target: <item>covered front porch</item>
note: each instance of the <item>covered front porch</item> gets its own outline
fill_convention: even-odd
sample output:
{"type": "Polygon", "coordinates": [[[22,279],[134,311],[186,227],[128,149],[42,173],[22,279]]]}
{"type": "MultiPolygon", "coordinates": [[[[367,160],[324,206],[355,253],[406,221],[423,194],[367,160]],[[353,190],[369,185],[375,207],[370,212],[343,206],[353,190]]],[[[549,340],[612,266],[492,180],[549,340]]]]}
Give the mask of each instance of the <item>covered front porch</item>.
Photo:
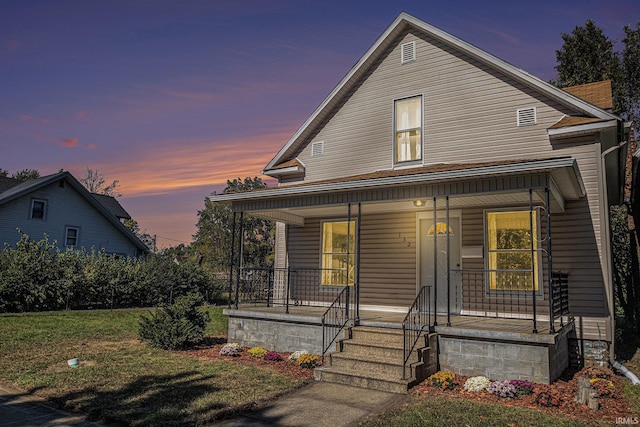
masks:
{"type": "MultiPolygon", "coordinates": [[[[568,204],[585,197],[575,159],[563,158],[535,161],[517,161],[475,165],[441,165],[351,177],[346,180],[286,186],[254,192],[215,196],[214,201],[230,201],[236,216],[248,214],[278,221],[275,268],[261,269],[242,265],[243,229],[235,229],[229,276],[229,338],[284,351],[306,349],[323,354],[336,350],[354,327],[371,326],[402,331],[404,365],[425,334],[437,334],[441,368],[457,358],[446,354],[477,354],[470,365],[485,373],[501,359],[522,360],[525,354],[537,354],[536,361],[547,358],[546,382],[552,381],[567,364],[567,332],[573,328],[569,318],[569,272],[554,269],[552,246],[552,219],[562,217],[568,204]],[[545,356],[533,350],[544,348],[545,356]],[[514,349],[511,354],[501,347],[514,349]]],[[[518,379],[532,376],[533,360],[528,369],[517,374],[518,379]]],[[[458,359],[458,370],[465,368],[458,359]]]]}

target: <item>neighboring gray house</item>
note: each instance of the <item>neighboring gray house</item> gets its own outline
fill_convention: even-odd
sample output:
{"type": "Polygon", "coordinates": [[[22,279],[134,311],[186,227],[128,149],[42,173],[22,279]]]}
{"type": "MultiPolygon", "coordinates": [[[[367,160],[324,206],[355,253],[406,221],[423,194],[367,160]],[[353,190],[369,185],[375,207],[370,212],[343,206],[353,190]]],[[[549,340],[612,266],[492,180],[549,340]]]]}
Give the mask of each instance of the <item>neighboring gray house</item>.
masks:
{"type": "Polygon", "coordinates": [[[437,367],[468,375],[485,375],[493,379],[527,379],[539,382],[554,381],[573,358],[589,356],[604,363],[614,356],[614,305],[608,206],[621,203],[626,149],[631,125],[610,112],[611,84],[606,82],[563,91],[462,40],[402,12],[264,168],[263,174],[278,178],[279,186],[258,191],[209,196],[212,201],[229,203],[238,216],[249,214],[277,221],[275,270],[264,272],[238,266],[243,240],[236,237],[230,283],[234,309],[229,309],[229,340],[283,351],[306,350],[331,355],[316,376],[324,381],[347,382],[366,387],[402,390],[437,367]]]}
{"type": "Polygon", "coordinates": [[[124,225],[122,221],[131,217],[113,197],[89,193],[69,172],[61,172],[32,180],[21,182],[10,178],[0,177],[0,243],[16,244],[20,237],[17,228],[34,240],[41,240],[46,233],[50,241],[56,240],[60,248],[68,247],[101,250],[113,255],[134,257],[148,251],[146,245],[128,229],[124,225]]]}

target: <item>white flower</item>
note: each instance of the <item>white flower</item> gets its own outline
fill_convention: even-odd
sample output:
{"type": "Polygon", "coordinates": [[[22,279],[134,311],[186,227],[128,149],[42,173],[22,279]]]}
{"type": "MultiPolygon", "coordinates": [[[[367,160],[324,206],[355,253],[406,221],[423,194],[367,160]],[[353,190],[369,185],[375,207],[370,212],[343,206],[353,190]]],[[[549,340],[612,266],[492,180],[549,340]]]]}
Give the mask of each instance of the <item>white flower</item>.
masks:
{"type": "Polygon", "coordinates": [[[305,350],[299,350],[301,351],[296,351],[291,354],[288,358],[288,360],[293,361],[297,361],[298,358],[304,354],[308,354],[309,353],[305,350]]]}
{"type": "Polygon", "coordinates": [[[475,376],[477,377],[472,377],[467,380],[464,385],[464,390],[471,392],[478,392],[482,391],[487,390],[491,382],[489,379],[483,376],[475,376]]]}

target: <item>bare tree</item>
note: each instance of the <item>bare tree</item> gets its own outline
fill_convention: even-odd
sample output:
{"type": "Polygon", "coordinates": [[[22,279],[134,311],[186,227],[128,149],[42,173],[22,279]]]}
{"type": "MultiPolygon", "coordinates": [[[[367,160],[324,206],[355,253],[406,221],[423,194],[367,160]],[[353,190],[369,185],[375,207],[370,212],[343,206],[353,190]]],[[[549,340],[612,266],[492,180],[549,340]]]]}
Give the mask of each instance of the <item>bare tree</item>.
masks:
{"type": "Polygon", "coordinates": [[[122,195],[116,190],[119,185],[119,180],[114,180],[111,184],[107,185],[104,176],[96,169],[95,171],[87,166],[85,178],[80,178],[79,180],[89,192],[114,197],[119,197],[122,195]]]}

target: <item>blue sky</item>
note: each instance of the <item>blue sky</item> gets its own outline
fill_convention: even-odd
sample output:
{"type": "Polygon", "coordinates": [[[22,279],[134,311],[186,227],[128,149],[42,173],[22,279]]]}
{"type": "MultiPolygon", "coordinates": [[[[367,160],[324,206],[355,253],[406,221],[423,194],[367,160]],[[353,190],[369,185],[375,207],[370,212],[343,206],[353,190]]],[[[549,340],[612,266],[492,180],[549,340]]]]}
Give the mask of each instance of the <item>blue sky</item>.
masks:
{"type": "Polygon", "coordinates": [[[513,2],[509,1],[292,1],[60,0],[54,1],[0,0],[0,167],[11,172],[32,167],[47,175],[63,168],[82,178],[87,167],[99,170],[108,180],[119,179],[122,204],[148,233],[158,235],[160,247],[190,241],[205,196],[223,189],[228,178],[255,176],[402,10],[473,44],[547,81],[555,76],[555,51],[562,46],[561,36],[591,18],[612,40],[622,40],[623,26],[640,21],[640,2],[630,0],[513,2]]]}

